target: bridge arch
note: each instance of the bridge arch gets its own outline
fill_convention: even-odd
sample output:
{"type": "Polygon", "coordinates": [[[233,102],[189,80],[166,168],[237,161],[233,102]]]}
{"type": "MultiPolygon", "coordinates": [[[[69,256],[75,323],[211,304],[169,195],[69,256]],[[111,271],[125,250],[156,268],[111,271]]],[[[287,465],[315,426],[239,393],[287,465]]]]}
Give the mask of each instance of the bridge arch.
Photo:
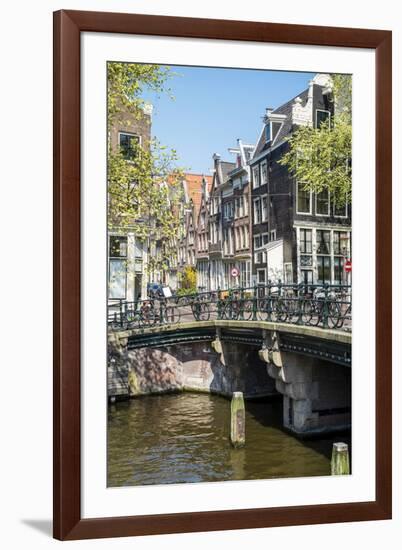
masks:
{"type": "Polygon", "coordinates": [[[109,332],[110,357],[108,374],[109,386],[109,396],[130,396],[177,391],[198,391],[211,392],[230,397],[234,391],[243,391],[246,398],[279,395],[283,397],[283,423],[286,428],[300,434],[308,434],[320,431],[342,429],[350,425],[350,394],[351,334],[334,330],[259,321],[211,320],[154,327],[109,332]]]}

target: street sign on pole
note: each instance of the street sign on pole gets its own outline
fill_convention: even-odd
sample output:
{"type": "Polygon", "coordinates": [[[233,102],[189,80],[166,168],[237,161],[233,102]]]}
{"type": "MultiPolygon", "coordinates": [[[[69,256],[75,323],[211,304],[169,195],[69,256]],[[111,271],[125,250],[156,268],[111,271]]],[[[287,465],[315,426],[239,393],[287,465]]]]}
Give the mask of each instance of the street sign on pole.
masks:
{"type": "Polygon", "coordinates": [[[347,260],[344,265],[344,269],[346,273],[350,273],[352,270],[352,262],[351,260],[347,260]]]}
{"type": "Polygon", "coordinates": [[[238,277],[240,273],[238,268],[237,267],[233,267],[231,270],[231,275],[233,278],[237,278],[238,277]]]}

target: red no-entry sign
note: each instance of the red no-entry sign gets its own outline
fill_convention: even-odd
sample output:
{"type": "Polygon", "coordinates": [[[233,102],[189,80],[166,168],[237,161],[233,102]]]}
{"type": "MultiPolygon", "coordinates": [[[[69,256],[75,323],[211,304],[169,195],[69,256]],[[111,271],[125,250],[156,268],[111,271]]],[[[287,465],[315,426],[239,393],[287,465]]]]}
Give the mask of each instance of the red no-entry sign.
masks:
{"type": "Polygon", "coordinates": [[[350,273],[352,270],[352,261],[350,260],[348,260],[345,262],[344,269],[346,273],[350,273]]]}

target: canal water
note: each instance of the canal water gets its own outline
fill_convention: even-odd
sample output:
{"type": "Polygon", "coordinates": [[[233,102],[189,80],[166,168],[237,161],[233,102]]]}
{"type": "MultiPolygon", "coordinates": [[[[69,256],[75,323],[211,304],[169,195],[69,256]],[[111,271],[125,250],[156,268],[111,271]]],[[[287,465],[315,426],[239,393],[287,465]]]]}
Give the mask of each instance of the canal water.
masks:
{"type": "Polygon", "coordinates": [[[230,427],[230,400],[214,395],[194,393],[179,393],[156,396],[147,396],[109,405],[108,418],[108,487],[156,484],[275,478],[330,475],[330,459],[333,441],[351,442],[348,434],[328,436],[310,440],[301,440],[281,430],[282,414],[282,398],[266,401],[246,401],[246,446],[242,449],[233,449],[229,441],[230,427]]]}

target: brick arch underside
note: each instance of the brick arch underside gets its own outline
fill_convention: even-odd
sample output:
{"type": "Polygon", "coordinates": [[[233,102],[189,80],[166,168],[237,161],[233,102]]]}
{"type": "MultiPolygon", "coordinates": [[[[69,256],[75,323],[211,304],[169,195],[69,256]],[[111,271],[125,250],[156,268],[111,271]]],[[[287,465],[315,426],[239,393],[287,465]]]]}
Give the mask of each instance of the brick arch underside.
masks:
{"type": "MultiPolygon", "coordinates": [[[[258,356],[258,347],[227,342],[223,343],[223,354],[218,354],[212,349],[211,343],[206,341],[193,343],[177,344],[164,347],[150,348],[140,348],[126,352],[115,361],[113,371],[120,371],[120,382],[126,380],[125,392],[132,396],[164,393],[176,391],[189,391],[210,392],[230,397],[234,391],[242,391],[246,397],[256,397],[276,394],[275,382],[267,372],[266,365],[258,356]]],[[[109,390],[111,390],[111,381],[109,375],[109,390]]]]}

